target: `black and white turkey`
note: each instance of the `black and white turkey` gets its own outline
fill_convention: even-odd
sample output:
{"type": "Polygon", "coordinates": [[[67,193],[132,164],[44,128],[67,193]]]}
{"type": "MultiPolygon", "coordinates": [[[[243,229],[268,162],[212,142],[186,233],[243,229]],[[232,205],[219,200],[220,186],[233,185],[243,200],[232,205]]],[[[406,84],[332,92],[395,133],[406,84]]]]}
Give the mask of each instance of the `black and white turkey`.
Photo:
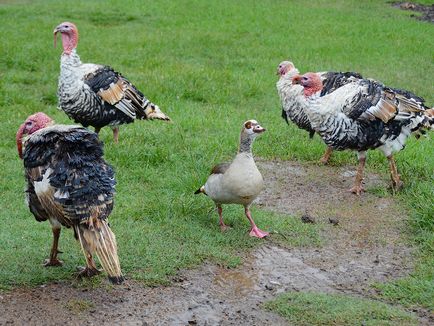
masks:
{"type": "MultiPolygon", "coordinates": [[[[276,84],[277,91],[281,101],[282,107],[282,118],[288,123],[291,121],[300,128],[309,132],[311,139],[316,131],[312,127],[304,107],[306,103],[303,92],[303,87],[292,82],[293,77],[299,74],[299,70],[294,65],[291,61],[282,61],[277,68],[277,73],[280,77],[276,84]]],[[[363,78],[360,74],[353,72],[340,72],[326,71],[318,73],[322,81],[323,85],[321,96],[331,93],[340,87],[355,80],[363,78]]],[[[328,147],[320,160],[323,164],[327,164],[332,152],[332,148],[328,147]]]]}
{"type": "Polygon", "coordinates": [[[326,144],[332,148],[338,150],[350,149],[358,151],[359,164],[354,185],[350,190],[359,195],[363,190],[362,182],[367,150],[377,148],[388,158],[393,190],[399,190],[403,185],[397,170],[393,154],[404,148],[407,139],[413,132],[424,133],[424,129],[434,129],[434,110],[426,106],[423,99],[408,91],[391,88],[373,80],[363,79],[350,83],[325,96],[321,96],[323,85],[320,75],[316,73],[307,73],[293,77],[294,83],[304,86],[304,94],[307,102],[305,111],[313,128],[323,139],[326,144]]]}
{"type": "Polygon", "coordinates": [[[118,143],[119,125],[134,122],[135,119],[157,119],[169,121],[169,117],[162,112],[159,107],[146,98],[137,88],[124,77],[109,66],[89,63],[82,63],[76,49],[78,42],[78,31],[76,26],[69,22],[63,22],[54,29],[54,40],[56,45],[57,32],[62,34],[63,52],[61,56],[60,72],[57,95],[60,109],[64,111],[70,118],[86,127],[93,126],[97,134],[102,127],[109,126],[113,128],[114,141],[118,143]]]}

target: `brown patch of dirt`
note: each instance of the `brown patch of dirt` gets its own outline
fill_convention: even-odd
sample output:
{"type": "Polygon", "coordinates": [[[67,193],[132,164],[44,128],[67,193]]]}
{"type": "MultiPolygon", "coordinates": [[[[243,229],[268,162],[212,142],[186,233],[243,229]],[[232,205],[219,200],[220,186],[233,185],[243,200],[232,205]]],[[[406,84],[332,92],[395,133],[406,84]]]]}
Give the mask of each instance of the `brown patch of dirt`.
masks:
{"type": "Polygon", "coordinates": [[[413,14],[410,16],[420,20],[429,22],[434,23],[434,4],[428,5],[424,5],[416,3],[410,2],[392,2],[392,6],[405,10],[415,11],[420,13],[423,15],[415,15],[413,14]]]}
{"type": "MultiPolygon", "coordinates": [[[[196,269],[182,271],[174,278],[171,286],[150,288],[133,281],[114,287],[105,283],[97,288],[84,287],[79,283],[64,282],[47,284],[33,289],[18,289],[0,295],[0,324],[35,324],[54,325],[58,324],[103,325],[125,324],[136,325],[288,325],[284,319],[260,308],[262,303],[285,291],[316,291],[330,293],[344,293],[356,296],[375,298],[375,290],[370,286],[374,282],[384,282],[407,275],[412,269],[412,250],[403,243],[402,235],[406,216],[392,197],[381,198],[369,192],[360,197],[347,193],[354,179],[353,168],[309,165],[301,163],[258,160],[258,165],[266,181],[266,189],[257,200],[257,205],[286,215],[290,218],[300,218],[304,215],[310,216],[315,223],[320,223],[325,244],[319,248],[282,248],[273,242],[274,235],[259,248],[243,255],[243,264],[233,270],[207,263],[196,269]]],[[[387,187],[390,181],[369,172],[366,177],[366,188],[387,187]]],[[[421,325],[434,324],[434,317],[421,309],[418,313],[421,325]]]]}
{"type": "MultiPolygon", "coordinates": [[[[299,217],[309,216],[317,223],[323,224],[322,234],[325,244],[320,248],[293,248],[291,253],[313,268],[321,270],[323,275],[330,281],[333,289],[343,292],[361,293],[372,292],[370,284],[377,281],[382,282],[408,274],[412,267],[412,250],[403,243],[400,232],[405,225],[406,216],[392,198],[380,198],[368,192],[359,197],[347,191],[354,182],[354,172],[346,167],[316,166],[285,162],[260,162],[261,169],[268,180],[268,186],[259,199],[260,205],[271,210],[299,217]],[[331,224],[330,220],[337,222],[331,224]]],[[[390,180],[383,180],[378,175],[370,173],[365,180],[365,188],[369,190],[376,187],[387,187],[390,180]]]]}

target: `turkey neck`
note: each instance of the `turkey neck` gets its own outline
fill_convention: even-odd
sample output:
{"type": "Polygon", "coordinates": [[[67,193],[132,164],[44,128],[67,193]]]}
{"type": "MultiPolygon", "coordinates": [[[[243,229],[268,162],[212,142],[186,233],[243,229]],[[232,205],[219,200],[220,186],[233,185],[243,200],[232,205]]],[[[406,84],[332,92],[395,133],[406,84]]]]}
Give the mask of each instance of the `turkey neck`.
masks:
{"type": "Polygon", "coordinates": [[[71,70],[72,69],[76,69],[82,65],[82,63],[79,56],[74,48],[70,54],[63,53],[61,57],[61,69],[71,70]]]}
{"type": "Polygon", "coordinates": [[[314,128],[318,126],[321,122],[332,117],[335,117],[339,115],[339,113],[333,110],[333,105],[321,105],[325,103],[320,103],[320,91],[306,98],[305,110],[314,128]]]}
{"type": "Polygon", "coordinates": [[[334,129],[337,121],[346,120],[345,115],[339,116],[338,112],[334,112],[326,105],[321,105],[320,100],[320,92],[319,92],[306,98],[305,111],[313,129],[319,133],[323,137],[329,132],[334,129]]]}
{"type": "Polygon", "coordinates": [[[292,80],[293,77],[299,74],[299,73],[298,69],[294,68],[283,76],[281,76],[277,83],[277,86],[281,100],[289,90],[294,88],[298,88],[302,91],[302,87],[299,84],[298,87],[293,87],[296,85],[293,85],[292,80]]]}
{"type": "Polygon", "coordinates": [[[242,132],[240,136],[240,144],[238,152],[238,154],[242,153],[252,156],[252,146],[254,139],[254,138],[243,132],[242,132]]]}
{"type": "MultiPolygon", "coordinates": [[[[335,106],[328,103],[320,103],[320,92],[317,93],[307,98],[306,113],[314,130],[319,133],[325,143],[335,149],[347,149],[349,144],[357,144],[360,140],[360,125],[352,120],[342,112],[339,112],[335,106]],[[340,135],[345,135],[345,138],[341,138],[340,135]]],[[[352,148],[358,148],[353,146],[352,148]]]]}
{"type": "Polygon", "coordinates": [[[74,49],[69,55],[64,53],[61,57],[60,71],[61,71],[59,78],[59,87],[61,87],[64,94],[73,94],[80,90],[83,85],[82,78],[83,73],[80,68],[82,64],[80,58],[74,49]]]}

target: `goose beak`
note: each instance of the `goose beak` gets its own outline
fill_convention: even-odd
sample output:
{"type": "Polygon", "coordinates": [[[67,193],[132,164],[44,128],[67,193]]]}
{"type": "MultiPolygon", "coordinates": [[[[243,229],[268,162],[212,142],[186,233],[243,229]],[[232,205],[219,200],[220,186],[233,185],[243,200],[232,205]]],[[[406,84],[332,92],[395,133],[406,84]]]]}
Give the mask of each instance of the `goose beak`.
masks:
{"type": "Polygon", "coordinates": [[[256,133],[260,134],[261,133],[265,132],[266,130],[265,128],[258,126],[256,127],[255,127],[253,131],[256,133]]]}

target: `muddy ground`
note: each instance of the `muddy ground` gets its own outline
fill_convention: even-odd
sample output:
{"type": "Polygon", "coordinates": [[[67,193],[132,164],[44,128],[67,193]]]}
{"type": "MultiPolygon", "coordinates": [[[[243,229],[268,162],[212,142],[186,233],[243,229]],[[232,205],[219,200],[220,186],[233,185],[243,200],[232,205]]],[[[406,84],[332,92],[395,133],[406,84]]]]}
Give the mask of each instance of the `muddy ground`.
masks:
{"type": "Polygon", "coordinates": [[[414,14],[410,15],[413,17],[419,20],[425,21],[429,22],[434,23],[434,4],[429,5],[417,4],[419,3],[404,1],[406,2],[397,1],[399,2],[392,2],[393,6],[401,9],[406,10],[417,12],[419,13],[418,15],[414,14]]]}
{"type": "MultiPolygon", "coordinates": [[[[264,161],[259,160],[258,164],[268,185],[256,202],[264,209],[275,211],[296,217],[308,216],[323,226],[324,245],[320,248],[281,248],[273,240],[274,234],[258,249],[243,255],[243,264],[236,269],[228,269],[207,263],[194,270],[184,270],[175,277],[171,286],[147,288],[136,282],[129,280],[125,285],[114,287],[108,285],[97,288],[82,287],[66,282],[48,284],[32,289],[19,289],[0,296],[0,324],[20,325],[24,324],[43,325],[67,324],[80,325],[288,325],[283,318],[262,309],[260,304],[284,291],[317,291],[331,293],[342,293],[356,296],[373,298],[376,290],[370,285],[374,282],[384,282],[407,275],[412,269],[412,249],[403,244],[403,234],[406,216],[391,196],[382,199],[371,192],[366,193],[360,198],[347,192],[354,179],[353,167],[337,167],[310,165],[292,162],[264,161]],[[337,222],[337,226],[329,222],[330,218],[337,222]]],[[[390,181],[372,173],[366,176],[366,188],[386,187],[390,181]]],[[[434,324],[434,317],[425,310],[415,311],[423,325],[434,324]]]]}

